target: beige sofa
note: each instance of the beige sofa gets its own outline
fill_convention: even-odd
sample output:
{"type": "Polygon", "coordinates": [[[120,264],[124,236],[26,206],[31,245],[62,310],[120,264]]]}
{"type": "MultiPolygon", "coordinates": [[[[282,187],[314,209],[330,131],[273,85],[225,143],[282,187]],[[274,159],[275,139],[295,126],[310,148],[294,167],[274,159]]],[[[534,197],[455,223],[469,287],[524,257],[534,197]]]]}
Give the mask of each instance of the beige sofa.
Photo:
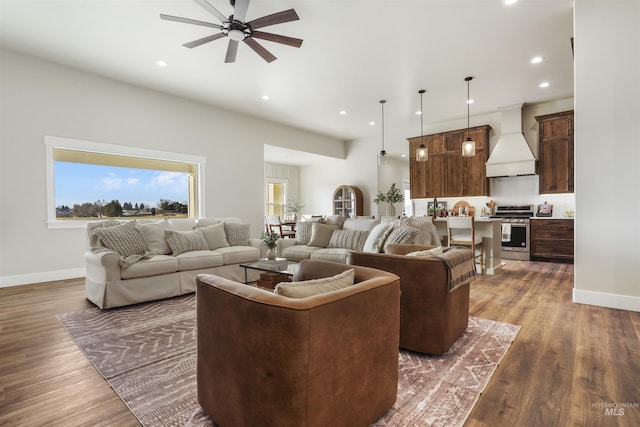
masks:
{"type": "Polygon", "coordinates": [[[296,227],[296,239],[281,239],[278,244],[278,255],[292,261],[301,261],[305,259],[314,259],[345,263],[349,255],[353,252],[382,253],[389,244],[417,244],[435,246],[441,245],[436,229],[429,217],[408,217],[396,219],[348,218],[334,216],[325,218],[324,222],[297,222],[296,227]]]}
{"type": "MultiPolygon", "coordinates": [[[[251,239],[249,225],[243,224],[239,218],[221,218],[217,219],[188,219],[153,221],[102,221],[90,222],[85,226],[87,247],[85,252],[86,270],[85,286],[87,298],[101,309],[105,309],[171,297],[196,291],[195,277],[199,274],[212,274],[236,281],[245,282],[245,270],[238,264],[256,261],[265,254],[266,248],[260,239],[251,239]]],[[[248,280],[257,280],[258,272],[249,269],[248,280]]]]}

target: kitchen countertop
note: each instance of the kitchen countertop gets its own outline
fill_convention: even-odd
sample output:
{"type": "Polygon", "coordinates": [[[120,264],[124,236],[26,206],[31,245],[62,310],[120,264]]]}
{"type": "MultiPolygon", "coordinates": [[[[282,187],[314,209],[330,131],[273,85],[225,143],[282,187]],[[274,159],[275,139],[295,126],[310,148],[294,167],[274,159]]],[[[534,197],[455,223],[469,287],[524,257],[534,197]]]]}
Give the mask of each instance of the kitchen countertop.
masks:
{"type": "Polygon", "coordinates": [[[576,218],[572,217],[549,217],[535,217],[535,216],[530,219],[535,220],[573,220],[576,218]]]}
{"type": "MultiPolygon", "coordinates": [[[[475,222],[489,222],[500,221],[501,223],[502,219],[501,218],[497,218],[481,217],[476,216],[475,218],[475,222]]],[[[447,220],[447,217],[438,217],[434,220],[443,222],[447,220]]]]}

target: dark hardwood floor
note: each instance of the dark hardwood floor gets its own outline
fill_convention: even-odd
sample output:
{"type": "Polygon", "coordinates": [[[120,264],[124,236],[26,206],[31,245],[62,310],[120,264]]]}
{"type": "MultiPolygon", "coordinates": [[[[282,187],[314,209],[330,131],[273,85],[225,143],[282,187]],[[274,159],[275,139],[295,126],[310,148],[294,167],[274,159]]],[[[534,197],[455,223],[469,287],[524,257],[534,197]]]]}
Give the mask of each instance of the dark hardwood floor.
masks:
{"type": "MultiPolygon", "coordinates": [[[[640,426],[640,407],[627,407],[640,405],[640,313],[609,309],[572,303],[573,266],[569,264],[509,261],[495,276],[478,276],[471,288],[471,315],[521,325],[521,330],[472,411],[465,426],[640,426]],[[617,403],[616,409],[607,407],[617,403]]],[[[0,426],[139,426],[136,419],[76,346],[54,315],[93,307],[84,297],[83,278],[0,289],[0,426]]]]}

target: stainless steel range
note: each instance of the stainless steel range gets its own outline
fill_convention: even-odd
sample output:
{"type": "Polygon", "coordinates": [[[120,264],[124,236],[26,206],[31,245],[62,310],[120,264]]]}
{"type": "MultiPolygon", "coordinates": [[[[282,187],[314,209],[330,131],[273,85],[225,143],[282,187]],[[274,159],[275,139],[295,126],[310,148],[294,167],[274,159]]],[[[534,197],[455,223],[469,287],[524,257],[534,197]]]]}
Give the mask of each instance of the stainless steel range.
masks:
{"type": "Polygon", "coordinates": [[[503,259],[526,260],[530,260],[530,218],[534,215],[533,205],[507,205],[503,206],[496,206],[495,214],[491,218],[502,218],[502,249],[501,256],[503,259]]]}

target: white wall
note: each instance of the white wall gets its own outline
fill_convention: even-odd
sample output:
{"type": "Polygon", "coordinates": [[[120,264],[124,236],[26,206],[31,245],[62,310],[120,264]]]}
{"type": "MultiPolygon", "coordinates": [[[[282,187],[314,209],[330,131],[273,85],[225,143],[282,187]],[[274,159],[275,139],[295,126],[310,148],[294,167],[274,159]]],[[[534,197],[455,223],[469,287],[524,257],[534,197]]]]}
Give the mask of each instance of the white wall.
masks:
{"type": "Polygon", "coordinates": [[[0,215],[0,286],[82,276],[84,272],[84,235],[81,229],[46,229],[45,158],[44,134],[76,139],[199,155],[207,158],[205,190],[207,216],[239,216],[251,225],[252,235],[258,236],[263,227],[264,144],[289,147],[321,154],[343,156],[344,142],[195,102],[130,85],[5,50],[0,50],[1,73],[0,78],[0,194],[3,204],[0,215]]]}
{"type": "Polygon", "coordinates": [[[363,192],[363,202],[364,210],[363,215],[377,215],[376,211],[372,211],[372,200],[377,192],[377,151],[368,144],[361,141],[349,141],[347,145],[345,160],[332,159],[315,164],[301,166],[300,171],[301,199],[307,203],[303,213],[310,214],[320,214],[327,215],[332,213],[332,200],[335,189],[341,185],[352,185],[358,187],[363,192]]]}
{"type": "Polygon", "coordinates": [[[575,116],[576,166],[576,248],[574,301],[578,302],[640,311],[640,223],[637,216],[640,211],[640,192],[638,185],[640,158],[640,27],[636,24],[640,13],[640,2],[636,0],[576,0],[574,11],[575,45],[575,88],[576,112],[575,116]]]}

